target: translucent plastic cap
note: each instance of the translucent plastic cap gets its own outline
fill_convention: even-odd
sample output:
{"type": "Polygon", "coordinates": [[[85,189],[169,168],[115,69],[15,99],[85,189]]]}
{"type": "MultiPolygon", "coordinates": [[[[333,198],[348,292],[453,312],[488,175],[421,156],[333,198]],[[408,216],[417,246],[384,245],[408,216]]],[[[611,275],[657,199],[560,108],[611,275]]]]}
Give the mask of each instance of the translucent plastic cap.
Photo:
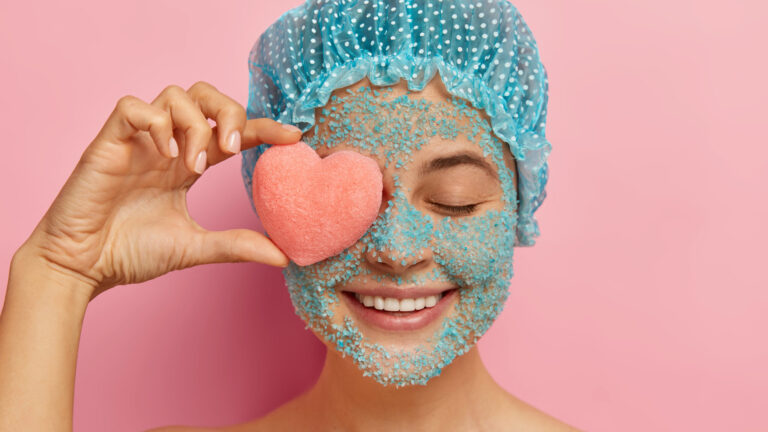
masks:
{"type": "MultiPolygon", "coordinates": [[[[422,90],[438,71],[446,88],[452,95],[469,101],[475,108],[484,110],[496,135],[509,146],[517,162],[518,178],[519,216],[515,241],[515,246],[532,246],[540,232],[533,214],[545,198],[548,175],[547,159],[552,147],[545,135],[548,94],[547,73],[540,59],[537,44],[529,28],[516,8],[506,0],[308,0],[305,4],[286,12],[259,37],[249,55],[250,80],[247,113],[249,119],[266,117],[297,126],[306,132],[315,125],[315,108],[325,106],[334,90],[352,85],[367,76],[372,84],[379,86],[393,85],[403,79],[412,91],[422,90]]],[[[256,160],[270,145],[265,144],[242,152],[242,173],[248,195],[252,203],[252,173],[256,160]]]]}

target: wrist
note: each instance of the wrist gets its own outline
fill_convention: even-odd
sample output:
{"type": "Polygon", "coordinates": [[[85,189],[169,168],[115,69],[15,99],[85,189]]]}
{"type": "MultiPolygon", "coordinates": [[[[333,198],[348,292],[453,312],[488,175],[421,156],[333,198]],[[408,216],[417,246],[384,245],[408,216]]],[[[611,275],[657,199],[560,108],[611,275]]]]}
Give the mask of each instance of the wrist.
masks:
{"type": "Polygon", "coordinates": [[[73,302],[87,304],[96,294],[96,287],[93,282],[58,264],[46,259],[44,255],[31,244],[25,242],[16,252],[11,260],[8,290],[22,290],[69,302],[73,302]]]}

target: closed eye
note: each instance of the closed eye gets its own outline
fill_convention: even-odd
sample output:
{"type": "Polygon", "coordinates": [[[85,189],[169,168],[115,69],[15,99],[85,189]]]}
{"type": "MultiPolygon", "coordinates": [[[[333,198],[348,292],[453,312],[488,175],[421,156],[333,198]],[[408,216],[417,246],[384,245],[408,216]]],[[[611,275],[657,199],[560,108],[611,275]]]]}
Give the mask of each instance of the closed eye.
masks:
{"type": "Polygon", "coordinates": [[[473,213],[478,204],[473,204],[461,206],[453,206],[445,205],[433,202],[430,202],[431,204],[454,215],[464,215],[473,213]]]}

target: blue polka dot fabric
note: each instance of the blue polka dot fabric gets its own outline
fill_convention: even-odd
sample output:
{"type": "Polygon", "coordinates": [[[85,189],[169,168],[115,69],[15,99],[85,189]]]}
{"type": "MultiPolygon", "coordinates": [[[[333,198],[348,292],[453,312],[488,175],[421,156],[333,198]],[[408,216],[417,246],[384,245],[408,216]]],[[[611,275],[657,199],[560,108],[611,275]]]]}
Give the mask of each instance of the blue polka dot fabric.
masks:
{"type": "MultiPolygon", "coordinates": [[[[519,217],[515,239],[515,246],[532,246],[540,232],[534,213],[545,198],[551,145],[545,136],[548,95],[548,78],[532,32],[517,9],[506,0],[309,0],[304,4],[286,12],[259,37],[249,55],[249,93],[247,118],[268,118],[297,126],[306,132],[315,125],[315,108],[325,106],[334,90],[352,85],[367,76],[373,85],[386,86],[405,80],[410,90],[420,91],[438,71],[446,88],[453,96],[465,99],[488,115],[495,135],[508,144],[517,162],[518,176],[519,217]]],[[[264,144],[242,152],[242,176],[252,205],[252,175],[255,162],[270,144],[264,144]]]]}

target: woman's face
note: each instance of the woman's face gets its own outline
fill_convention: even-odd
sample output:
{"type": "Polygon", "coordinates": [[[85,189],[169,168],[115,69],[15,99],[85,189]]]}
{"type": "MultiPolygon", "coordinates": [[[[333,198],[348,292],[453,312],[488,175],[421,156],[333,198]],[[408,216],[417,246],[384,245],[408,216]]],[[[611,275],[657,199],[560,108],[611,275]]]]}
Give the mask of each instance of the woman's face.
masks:
{"type": "Polygon", "coordinates": [[[292,262],[283,270],[296,312],[325,343],[356,363],[363,373],[386,385],[426,384],[458,355],[465,353],[487,329],[502,309],[508,293],[517,218],[515,163],[507,145],[493,135],[486,116],[462,100],[450,97],[438,75],[420,92],[409,92],[404,81],[389,87],[372,87],[367,78],[352,86],[335,91],[327,106],[317,110],[316,125],[303,139],[323,157],[344,149],[358,152],[377,160],[383,174],[383,197],[379,215],[363,237],[340,254],[303,268],[292,262]]]}

